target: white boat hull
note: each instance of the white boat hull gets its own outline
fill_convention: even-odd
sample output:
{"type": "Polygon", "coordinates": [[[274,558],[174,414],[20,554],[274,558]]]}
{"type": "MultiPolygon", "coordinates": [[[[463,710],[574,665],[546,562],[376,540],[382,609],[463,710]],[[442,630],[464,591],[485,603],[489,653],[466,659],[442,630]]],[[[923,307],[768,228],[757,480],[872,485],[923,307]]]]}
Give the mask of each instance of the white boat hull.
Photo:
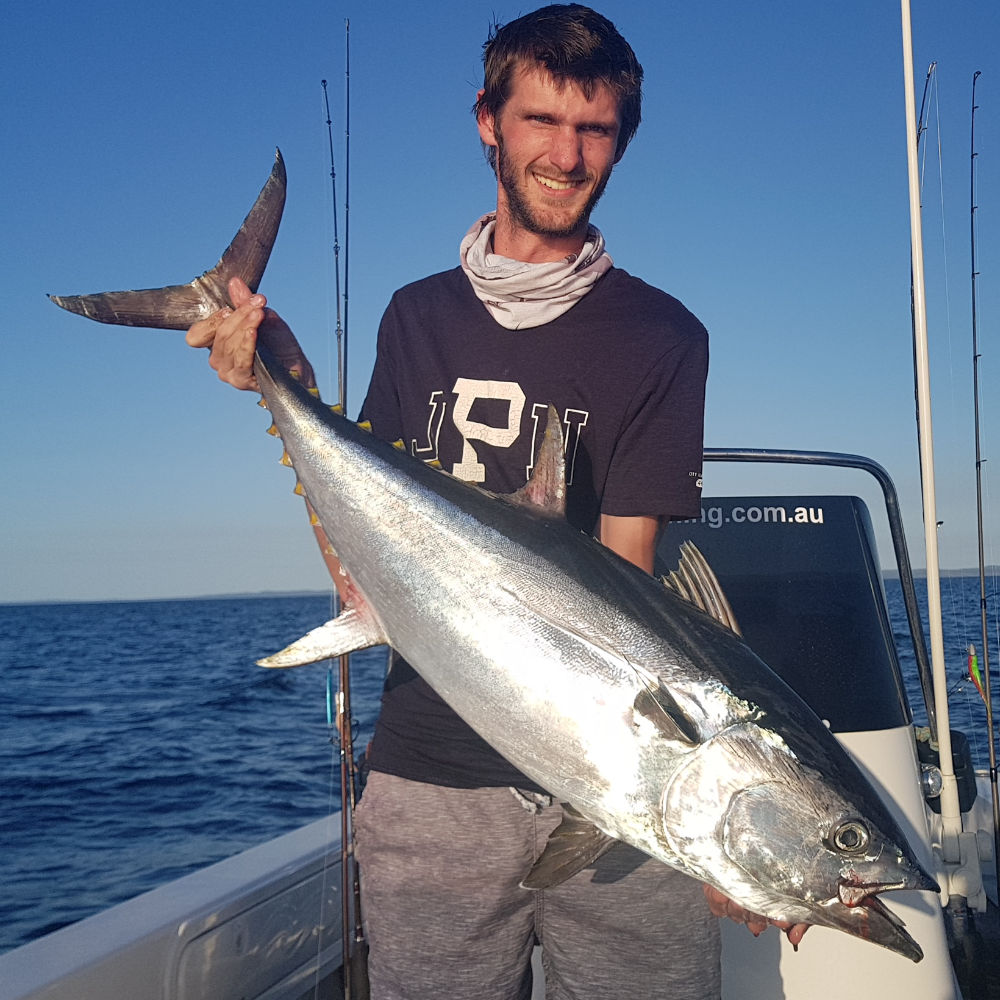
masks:
{"type": "Polygon", "coordinates": [[[342,963],[339,814],[311,824],[90,917],[0,956],[0,1000],[296,1000],[312,992],[313,983],[335,973],[342,963]]]}

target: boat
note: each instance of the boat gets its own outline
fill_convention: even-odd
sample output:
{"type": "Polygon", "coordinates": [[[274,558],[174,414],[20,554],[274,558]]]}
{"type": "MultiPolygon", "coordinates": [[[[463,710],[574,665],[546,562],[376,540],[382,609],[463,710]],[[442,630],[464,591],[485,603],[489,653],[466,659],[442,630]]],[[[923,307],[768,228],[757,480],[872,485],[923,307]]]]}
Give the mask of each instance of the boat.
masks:
{"type": "MultiPolygon", "coordinates": [[[[796,952],[776,930],[755,939],[743,927],[723,921],[724,1000],[819,1000],[844,994],[845,982],[830,969],[850,969],[850,982],[919,1000],[1000,996],[1000,934],[997,930],[996,863],[992,853],[992,820],[987,775],[972,768],[967,740],[954,738],[955,770],[961,777],[963,864],[949,867],[941,859],[935,752],[926,727],[915,726],[893,637],[870,510],[857,495],[828,493],[704,498],[700,519],[670,525],[657,552],[664,569],[674,564],[679,543],[692,538],[713,565],[748,641],[815,709],[875,783],[922,859],[951,895],[946,899],[929,892],[886,894],[925,953],[919,964],[864,941],[823,928],[812,928],[796,952]]],[[[287,1000],[342,996],[343,936],[340,818],[335,814],[0,955],[1,1000],[162,1000],[287,1000]]],[[[759,462],[858,469],[875,478],[885,498],[885,515],[910,624],[909,653],[915,662],[926,661],[913,577],[894,486],[879,464],[855,455],[709,448],[707,462],[759,462]]],[[[535,997],[542,997],[538,962],[535,997]]]]}
{"type": "MultiPolygon", "coordinates": [[[[921,1000],[988,1000],[1000,996],[1000,931],[998,927],[997,866],[988,774],[974,769],[964,734],[937,727],[939,711],[895,489],[883,468],[869,458],[829,453],[709,448],[706,461],[848,468],[871,474],[880,487],[909,624],[910,655],[920,668],[928,726],[915,726],[893,636],[871,515],[863,499],[848,493],[705,497],[699,520],[671,525],[657,552],[663,568],[673,565],[680,542],[692,538],[714,567],[749,643],[816,711],[872,780],[928,869],[937,875],[944,892],[886,894],[925,953],[919,964],[861,940],[814,927],[797,950],[773,929],[757,940],[739,926],[723,922],[723,995],[726,1000],[824,1000],[864,989],[921,1000]]],[[[0,955],[0,1000],[297,1000],[344,995],[344,924],[353,907],[342,886],[342,818],[334,814],[0,955]]],[[[535,961],[534,1000],[544,996],[540,962],[535,961]]]]}

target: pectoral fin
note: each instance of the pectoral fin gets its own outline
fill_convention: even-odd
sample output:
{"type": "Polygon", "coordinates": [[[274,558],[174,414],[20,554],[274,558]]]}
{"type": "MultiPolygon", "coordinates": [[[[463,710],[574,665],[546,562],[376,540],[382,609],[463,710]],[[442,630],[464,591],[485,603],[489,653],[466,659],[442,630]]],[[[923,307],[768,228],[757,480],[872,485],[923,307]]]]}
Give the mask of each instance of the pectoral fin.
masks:
{"type": "Polygon", "coordinates": [[[545,849],[521,883],[523,888],[544,889],[558,885],[594,863],[619,841],[596,828],[589,820],[564,803],[564,814],[562,822],[550,836],[545,849]]]}
{"type": "Polygon", "coordinates": [[[351,607],[345,608],[340,615],[308,633],[279,652],[257,661],[258,665],[266,667],[290,667],[308,664],[389,642],[381,627],[364,603],[351,607]]]}
{"type": "Polygon", "coordinates": [[[650,680],[640,675],[646,685],[636,696],[633,706],[634,710],[653,723],[662,734],[669,739],[683,743],[691,747],[697,746],[701,739],[696,722],[681,708],[668,689],[654,678],[650,680]]]}

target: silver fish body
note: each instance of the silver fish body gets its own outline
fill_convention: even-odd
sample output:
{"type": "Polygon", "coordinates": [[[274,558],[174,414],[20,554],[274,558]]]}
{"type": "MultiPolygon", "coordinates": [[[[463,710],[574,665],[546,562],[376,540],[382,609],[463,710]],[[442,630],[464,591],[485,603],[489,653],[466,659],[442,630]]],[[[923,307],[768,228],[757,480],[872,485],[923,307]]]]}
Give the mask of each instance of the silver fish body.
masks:
{"type": "MultiPolygon", "coordinates": [[[[619,839],[721,890],[744,907],[774,919],[824,924],[873,941],[918,961],[922,951],[876,894],[887,889],[938,889],[908,848],[905,837],[870,784],[818,718],[724,623],[725,611],[706,613],[568,524],[562,514],[565,493],[561,430],[553,410],[531,482],[514,497],[499,497],[460,482],[381,441],[325,406],[259,348],[254,368],[264,399],[308,499],[345,570],[347,598],[340,616],[264,662],[271,667],[300,664],[387,642],[411,663],[451,707],[513,764],[568,806],[567,817],[524,884],[542,887],[574,874],[619,839]]],[[[269,255],[284,199],[284,171],[279,156],[267,185],[220,264],[185,287],[57,298],[54,302],[97,321],[182,329],[226,300],[225,282],[236,273],[255,287],[269,255]]],[[[683,557],[706,607],[725,605],[710,571],[691,550],[683,557]]]]}
{"type": "MultiPolygon", "coordinates": [[[[819,719],[730,629],[570,525],[558,513],[558,490],[543,492],[541,503],[497,497],[428,467],[325,409],[298,385],[258,360],[258,380],[299,478],[357,593],[344,624],[337,618],[323,630],[321,643],[306,656],[291,646],[288,662],[331,655],[383,640],[405,657],[466,722],[511,762],[605,833],[715,886],[747,908],[775,919],[826,924],[875,941],[917,960],[921,950],[874,894],[889,888],[937,888],[910,852],[898,826],[857,767],[819,719]]],[[[555,420],[537,462],[542,475],[558,483],[562,436],[555,420]]]]}

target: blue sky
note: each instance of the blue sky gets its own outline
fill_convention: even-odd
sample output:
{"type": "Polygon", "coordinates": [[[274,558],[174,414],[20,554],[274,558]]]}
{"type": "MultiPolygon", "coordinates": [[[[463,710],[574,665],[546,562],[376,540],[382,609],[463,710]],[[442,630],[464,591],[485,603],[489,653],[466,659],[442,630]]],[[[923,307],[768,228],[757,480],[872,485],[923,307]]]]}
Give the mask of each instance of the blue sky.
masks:
{"type": "MultiPolygon", "coordinates": [[[[321,79],[328,79],[338,159],[338,196],[344,196],[344,21],[351,23],[350,408],[357,410],[370,372],[378,317],[396,286],[457,262],[457,242],[473,219],[494,205],[495,190],[469,112],[481,74],[480,48],[493,15],[507,21],[532,6],[447,0],[428,5],[369,0],[354,10],[342,3],[178,2],[142,8],[116,0],[79,4],[41,0],[5,11],[0,72],[5,96],[2,222],[5,362],[0,368],[6,427],[0,446],[0,600],[134,598],[325,587],[326,581],[288,471],[252,397],[223,388],[179,334],[99,326],[57,310],[44,296],[186,281],[215,262],[252,202],[280,145],[290,174],[288,208],[262,289],[297,331],[332,397],[334,311],[330,171],[321,79]]],[[[595,214],[616,263],[677,295],[704,320],[712,335],[707,444],[836,450],[868,454],[889,468],[900,488],[914,562],[922,564],[909,334],[909,252],[899,6],[889,1],[664,4],[656,0],[611,0],[600,7],[632,42],[646,70],[644,121],[595,214]]],[[[972,73],[978,69],[979,287],[985,457],[997,461],[1000,270],[1000,10],[991,0],[913,1],[918,97],[929,62],[939,62],[924,194],[942,563],[953,568],[975,563],[969,292],[969,116],[972,73]],[[939,118],[944,180],[937,175],[939,118]]],[[[766,468],[742,482],[710,466],[705,492],[719,494],[806,488],[766,468]]]]}

